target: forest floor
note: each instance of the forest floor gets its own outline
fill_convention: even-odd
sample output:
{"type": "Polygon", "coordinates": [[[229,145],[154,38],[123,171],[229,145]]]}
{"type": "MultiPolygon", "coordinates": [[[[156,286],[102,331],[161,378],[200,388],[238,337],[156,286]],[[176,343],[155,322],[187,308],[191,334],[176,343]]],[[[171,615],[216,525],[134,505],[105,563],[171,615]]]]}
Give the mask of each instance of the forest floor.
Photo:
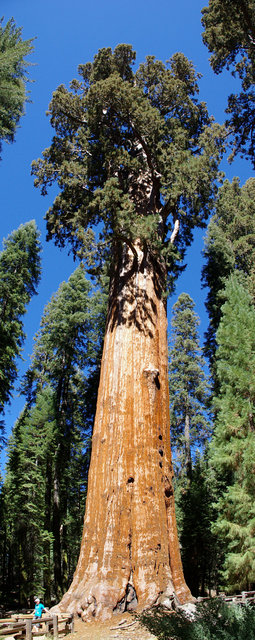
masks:
{"type": "Polygon", "coordinates": [[[156,636],[152,634],[133,616],[126,612],[125,614],[116,616],[106,622],[100,622],[96,621],[89,623],[85,623],[80,619],[75,618],[74,633],[68,636],[68,640],[155,640],[156,636]]]}

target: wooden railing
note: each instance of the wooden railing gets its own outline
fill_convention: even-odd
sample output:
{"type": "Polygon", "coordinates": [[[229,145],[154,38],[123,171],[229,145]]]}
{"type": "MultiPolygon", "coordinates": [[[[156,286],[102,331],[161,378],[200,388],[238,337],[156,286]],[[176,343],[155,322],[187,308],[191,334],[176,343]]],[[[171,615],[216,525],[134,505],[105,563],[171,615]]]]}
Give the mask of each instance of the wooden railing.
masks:
{"type": "Polygon", "coordinates": [[[17,614],[11,616],[11,618],[0,619],[0,638],[3,637],[11,636],[15,638],[15,640],[23,639],[28,640],[32,640],[34,636],[49,636],[53,636],[54,640],[57,640],[60,634],[67,634],[73,632],[74,628],[74,621],[73,614],[65,613],[59,615],[55,614],[51,615],[47,615],[35,620],[31,615],[17,614]]]}
{"type": "MultiPolygon", "coordinates": [[[[217,597],[222,599],[226,602],[230,602],[234,603],[243,604],[255,603],[255,591],[244,591],[239,594],[231,595],[227,595],[224,593],[219,593],[217,597]]],[[[198,597],[197,599],[199,602],[208,600],[211,598],[207,597],[198,597]]]]}

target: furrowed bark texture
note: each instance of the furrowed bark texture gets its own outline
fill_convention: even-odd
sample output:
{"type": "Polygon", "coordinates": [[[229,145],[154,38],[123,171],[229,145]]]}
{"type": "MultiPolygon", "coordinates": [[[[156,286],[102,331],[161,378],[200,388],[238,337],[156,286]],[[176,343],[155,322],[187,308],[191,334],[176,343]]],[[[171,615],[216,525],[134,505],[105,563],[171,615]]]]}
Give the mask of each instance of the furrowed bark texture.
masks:
{"type": "Polygon", "coordinates": [[[79,560],[72,584],[58,607],[80,613],[85,621],[95,617],[107,618],[114,612],[136,607],[140,610],[164,599],[178,598],[181,603],[191,600],[191,595],[184,581],[177,534],[173,494],[169,426],[167,331],[166,306],[160,295],[159,278],[148,256],[144,255],[137,242],[134,253],[127,247],[114,276],[105,339],[92,448],[83,536],[79,560]]]}

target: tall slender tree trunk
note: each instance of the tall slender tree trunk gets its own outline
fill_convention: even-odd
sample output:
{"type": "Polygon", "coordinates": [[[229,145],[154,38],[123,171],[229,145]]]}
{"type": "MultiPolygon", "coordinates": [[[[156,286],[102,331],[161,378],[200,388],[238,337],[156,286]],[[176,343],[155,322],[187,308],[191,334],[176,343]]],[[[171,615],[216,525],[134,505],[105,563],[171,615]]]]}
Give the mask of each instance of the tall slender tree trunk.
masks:
{"type": "Polygon", "coordinates": [[[61,541],[60,528],[61,524],[60,513],[60,500],[59,479],[59,475],[56,460],[55,464],[53,484],[53,514],[52,521],[53,543],[54,574],[54,591],[57,598],[60,597],[63,592],[62,587],[62,578],[61,555],[61,541]]]}
{"type": "Polygon", "coordinates": [[[61,490],[61,477],[66,466],[69,460],[67,453],[70,445],[69,438],[69,434],[67,434],[66,423],[68,388],[69,381],[65,374],[68,367],[66,357],[64,353],[62,360],[62,375],[60,378],[57,391],[57,417],[58,429],[57,444],[55,460],[53,486],[53,524],[52,528],[53,532],[53,547],[54,569],[54,588],[57,599],[62,596],[64,589],[63,570],[66,574],[66,561],[63,555],[63,521],[66,515],[66,497],[61,490]]]}
{"type": "Polygon", "coordinates": [[[172,479],[173,475],[170,450],[166,303],[162,298],[161,275],[148,255],[143,254],[138,241],[133,251],[126,247],[115,270],[112,286],[102,362],[96,415],[93,436],[84,527],[80,555],[72,584],[59,605],[60,609],[78,612],[87,620],[94,616],[106,618],[114,612],[136,607],[140,610],[164,599],[170,604],[174,596],[184,603],[192,598],[183,577],[176,525],[172,479]]]}
{"type": "Polygon", "coordinates": [[[7,543],[7,539],[6,524],[4,523],[3,537],[2,544],[2,556],[1,561],[2,571],[1,569],[2,582],[1,589],[2,593],[6,593],[7,589],[6,571],[6,567],[7,561],[6,563],[7,555],[7,550],[8,546],[7,543]]]}
{"type": "Polygon", "coordinates": [[[43,570],[43,575],[44,597],[46,603],[50,603],[51,599],[51,543],[50,539],[51,525],[51,515],[52,493],[52,457],[47,453],[46,464],[46,473],[45,496],[44,529],[48,536],[44,539],[43,546],[44,561],[43,570]]]}
{"type": "Polygon", "coordinates": [[[188,410],[186,410],[185,421],[184,435],[185,439],[185,464],[187,477],[190,481],[192,474],[192,462],[191,457],[190,436],[190,419],[189,415],[188,410]]]}

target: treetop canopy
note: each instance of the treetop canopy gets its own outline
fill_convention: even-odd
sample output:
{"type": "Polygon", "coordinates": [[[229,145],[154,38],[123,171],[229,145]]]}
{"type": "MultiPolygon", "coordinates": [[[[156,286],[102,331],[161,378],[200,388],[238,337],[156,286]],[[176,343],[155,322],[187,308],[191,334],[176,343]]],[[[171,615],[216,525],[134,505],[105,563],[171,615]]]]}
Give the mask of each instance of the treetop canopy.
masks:
{"type": "Polygon", "coordinates": [[[100,272],[103,263],[118,252],[124,241],[131,246],[137,237],[153,253],[162,259],[172,277],[181,267],[176,263],[184,257],[185,247],[192,241],[192,231],[195,226],[204,226],[213,205],[218,165],[221,156],[224,128],[216,124],[209,118],[205,103],[197,100],[199,75],[182,53],[175,53],[166,64],[149,55],[134,73],[133,66],[136,55],[130,44],[120,44],[112,51],[110,47],[99,50],[93,61],[78,67],[81,80],[72,80],[69,90],[61,84],[54,93],[48,111],[55,131],[50,147],[43,152],[43,157],[33,163],[32,172],[35,176],[35,185],[41,188],[42,194],[46,194],[49,186],[56,182],[60,191],[46,216],[48,236],[61,246],[69,241],[75,254],[80,254],[94,274],[100,272]]]}
{"type": "Polygon", "coordinates": [[[203,40],[212,54],[210,60],[212,68],[216,73],[220,73],[225,66],[233,69],[233,75],[238,74],[240,78],[244,81],[244,88],[247,89],[250,85],[254,83],[255,63],[255,25],[254,0],[209,0],[209,6],[202,9],[202,23],[205,29],[203,36],[203,40]]]}
{"type": "Polygon", "coordinates": [[[202,10],[202,24],[204,28],[203,41],[211,53],[210,62],[215,73],[220,73],[224,68],[231,69],[233,76],[238,76],[241,81],[242,91],[236,94],[231,93],[228,99],[228,105],[226,112],[229,116],[226,122],[231,137],[230,142],[232,152],[229,158],[231,162],[237,153],[250,160],[255,168],[255,138],[254,134],[255,112],[255,95],[254,91],[255,81],[255,4],[254,0],[209,0],[209,5],[202,10]]]}

